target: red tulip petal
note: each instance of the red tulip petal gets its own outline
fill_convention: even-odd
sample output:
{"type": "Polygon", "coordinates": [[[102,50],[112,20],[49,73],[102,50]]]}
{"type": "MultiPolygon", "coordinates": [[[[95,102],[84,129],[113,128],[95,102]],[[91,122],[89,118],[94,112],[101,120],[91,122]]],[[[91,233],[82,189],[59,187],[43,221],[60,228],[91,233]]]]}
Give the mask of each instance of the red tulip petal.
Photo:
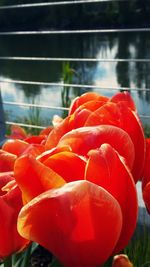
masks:
{"type": "Polygon", "coordinates": [[[31,155],[25,155],[17,159],[14,168],[14,175],[18,185],[21,190],[23,194],[24,200],[29,201],[33,198],[45,191],[52,188],[56,188],[61,186],[65,183],[64,179],[51,169],[39,162],[31,155]]]}
{"type": "Polygon", "coordinates": [[[84,125],[87,119],[91,113],[91,111],[87,109],[77,109],[70,117],[69,124],[69,128],[70,130],[81,127],[84,125]]]}
{"type": "Polygon", "coordinates": [[[23,249],[28,245],[29,241],[25,239],[20,236],[17,230],[17,222],[18,214],[20,210],[22,207],[22,198],[21,193],[18,187],[15,187],[14,189],[10,191],[6,194],[0,197],[0,258],[4,258],[13,254],[14,253],[19,251],[23,249]]]}
{"type": "Polygon", "coordinates": [[[104,143],[108,143],[118,151],[120,155],[122,155],[125,159],[129,167],[132,168],[134,160],[134,146],[128,134],[123,130],[117,127],[108,125],[99,125],[101,126],[89,127],[82,127],[71,131],[64,135],[60,140],[58,144],[58,148],[62,146],[67,145],[71,147],[72,151],[80,155],[87,156],[87,154],[89,150],[98,148],[104,143]]]}
{"type": "Polygon", "coordinates": [[[82,94],[82,95],[75,98],[72,103],[70,107],[69,114],[69,115],[74,113],[77,108],[83,104],[89,101],[95,100],[102,101],[108,101],[109,98],[106,97],[98,94],[94,92],[88,92],[84,94],[82,94]]]}
{"type": "Polygon", "coordinates": [[[2,191],[6,192],[5,193],[5,195],[7,191],[8,192],[13,189],[17,186],[17,184],[14,178],[12,179],[14,180],[11,180],[6,184],[3,186],[2,191]]]}
{"type": "Polygon", "coordinates": [[[147,183],[143,190],[143,198],[148,212],[150,215],[150,182],[148,183],[147,183]]]}
{"type": "Polygon", "coordinates": [[[86,179],[104,188],[116,198],[120,205],[122,212],[123,218],[123,222],[121,234],[118,242],[115,249],[115,253],[120,252],[128,243],[135,229],[137,220],[137,214],[138,206],[136,190],[135,184],[131,175],[118,153],[108,144],[103,144],[99,150],[91,150],[89,153],[89,157],[86,168],[85,179],[86,179]]]}
{"type": "Polygon", "coordinates": [[[146,151],[145,160],[142,176],[142,188],[144,188],[147,183],[150,182],[150,138],[146,138],[145,141],[146,139],[146,151]]]}
{"type": "Polygon", "coordinates": [[[57,115],[54,115],[52,121],[53,126],[55,127],[59,125],[63,120],[63,118],[57,115]]]}
{"type": "Polygon", "coordinates": [[[85,124],[85,126],[91,126],[103,124],[115,125],[121,128],[129,134],[134,145],[135,149],[135,160],[132,172],[135,182],[137,182],[141,177],[142,170],[143,170],[145,154],[145,146],[144,133],[141,124],[137,115],[137,114],[121,102],[117,104],[109,102],[102,106],[102,107],[91,114],[88,118],[85,124]]]}
{"type": "Polygon", "coordinates": [[[4,172],[0,173],[0,196],[4,195],[6,192],[4,192],[2,188],[9,182],[13,180],[14,180],[13,173],[14,172],[10,171],[8,172],[4,172]]]}
{"type": "Polygon", "coordinates": [[[53,128],[53,129],[48,136],[45,144],[45,150],[49,150],[55,147],[62,136],[69,131],[70,131],[69,124],[70,116],[67,117],[57,126],[53,128]]]}
{"type": "Polygon", "coordinates": [[[52,131],[53,127],[54,126],[49,126],[40,131],[39,135],[44,135],[48,136],[51,131],[52,131]]]}
{"type": "Polygon", "coordinates": [[[86,162],[85,159],[81,158],[81,157],[74,153],[65,151],[66,152],[61,152],[53,155],[43,162],[43,164],[50,168],[57,173],[62,177],[63,177],[66,182],[69,182],[84,179],[84,174],[86,162]]]}
{"type": "Polygon", "coordinates": [[[79,110],[86,109],[87,109],[91,111],[95,111],[96,110],[105,104],[107,102],[105,99],[104,101],[92,100],[93,101],[89,101],[78,107],[80,108],[78,108],[79,110]]]}
{"type": "Polygon", "coordinates": [[[13,154],[8,152],[1,149],[0,150],[0,172],[14,171],[13,170],[15,161],[17,158],[17,156],[13,154]]]}
{"type": "Polygon", "coordinates": [[[24,139],[24,141],[30,144],[41,144],[43,140],[44,140],[46,139],[46,135],[41,135],[37,136],[34,135],[30,136],[24,139]]]}
{"type": "Polygon", "coordinates": [[[29,154],[35,157],[39,157],[37,156],[41,155],[41,153],[45,152],[45,146],[44,146],[40,144],[29,144],[26,148],[22,153],[22,155],[27,154],[29,154]]]}
{"type": "Polygon", "coordinates": [[[38,156],[37,157],[36,159],[40,161],[42,163],[45,161],[51,156],[57,153],[65,151],[71,151],[71,148],[68,146],[65,146],[61,147],[55,147],[49,150],[45,151],[38,156]]]}
{"type": "Polygon", "coordinates": [[[78,110],[73,114],[72,115],[67,117],[60,123],[55,127],[54,128],[50,133],[47,139],[45,144],[45,148],[46,150],[50,150],[51,149],[57,145],[61,137],[66,133],[70,131],[75,128],[82,127],[80,126],[84,125],[84,124],[88,117],[91,113],[89,110],[85,109],[81,110],[78,110]]]}
{"type": "Polygon", "coordinates": [[[10,140],[6,141],[2,147],[2,149],[6,151],[15,155],[20,156],[25,150],[28,146],[28,143],[22,140],[16,139],[12,140],[10,140]]]}
{"type": "Polygon", "coordinates": [[[58,189],[50,190],[46,192],[34,199],[21,210],[18,221],[18,230],[21,235],[34,241],[40,244],[49,250],[67,267],[96,267],[104,263],[111,254],[120,234],[122,223],[122,216],[119,204],[109,193],[102,188],[90,182],[82,180],[82,181],[71,182],[58,189]]]}
{"type": "Polygon", "coordinates": [[[11,134],[7,136],[10,138],[13,139],[25,139],[27,137],[27,133],[26,132],[23,128],[18,125],[12,125],[11,128],[11,134]]]}
{"type": "Polygon", "coordinates": [[[116,103],[120,102],[124,102],[126,106],[130,108],[134,111],[136,111],[136,107],[132,97],[130,93],[126,91],[127,92],[120,92],[116,94],[110,98],[110,101],[116,103]]]}

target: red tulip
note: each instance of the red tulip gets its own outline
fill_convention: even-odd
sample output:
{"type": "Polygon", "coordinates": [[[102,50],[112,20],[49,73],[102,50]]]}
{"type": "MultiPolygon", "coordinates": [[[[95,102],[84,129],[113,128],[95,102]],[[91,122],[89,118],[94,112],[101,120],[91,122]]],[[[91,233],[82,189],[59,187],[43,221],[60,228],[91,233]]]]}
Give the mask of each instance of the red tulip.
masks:
{"type": "Polygon", "coordinates": [[[127,245],[129,241],[132,236],[136,226],[138,206],[136,190],[135,184],[133,178],[123,160],[117,152],[111,146],[107,144],[103,144],[99,149],[89,151],[89,157],[86,168],[85,179],[86,179],[102,187],[107,190],[111,194],[112,194],[119,203],[122,211],[123,219],[123,223],[120,237],[116,245],[115,249],[115,253],[119,252],[127,245]]]}
{"type": "Polygon", "coordinates": [[[118,255],[116,255],[113,259],[112,267],[133,267],[133,264],[132,264],[127,256],[128,255],[122,254],[118,255]]]}
{"type": "Polygon", "coordinates": [[[54,254],[62,263],[65,267],[96,267],[105,262],[111,254],[116,244],[119,237],[122,225],[122,216],[119,204],[112,195],[102,188],[90,182],[82,180],[69,183],[60,188],[50,190],[40,195],[24,206],[19,215],[18,222],[18,231],[24,238],[28,238],[42,245],[54,254]]]}
{"type": "Polygon", "coordinates": [[[84,125],[85,126],[94,126],[104,124],[117,126],[117,127],[121,128],[129,134],[134,145],[135,151],[135,159],[132,172],[135,182],[137,182],[141,177],[142,172],[144,164],[145,156],[145,142],[143,128],[142,130],[141,124],[138,117],[136,113],[129,108],[122,102],[116,103],[108,102],[105,104],[90,115],[84,125]]]}
{"type": "Polygon", "coordinates": [[[98,148],[104,143],[108,143],[118,151],[120,155],[124,157],[129,168],[132,169],[134,161],[134,147],[132,142],[128,134],[123,130],[117,127],[108,125],[99,125],[101,126],[89,127],[82,127],[71,131],[64,135],[60,140],[58,144],[58,147],[67,146],[65,145],[70,146],[70,147],[74,153],[76,153],[80,155],[87,156],[89,150],[98,148]]]}
{"type": "Polygon", "coordinates": [[[0,196],[0,258],[3,259],[6,257],[11,255],[24,249],[29,243],[29,241],[25,239],[20,236],[17,230],[17,224],[18,212],[19,214],[21,207],[22,209],[22,198],[20,190],[18,187],[13,187],[13,189],[9,191],[2,196],[0,196]]]}

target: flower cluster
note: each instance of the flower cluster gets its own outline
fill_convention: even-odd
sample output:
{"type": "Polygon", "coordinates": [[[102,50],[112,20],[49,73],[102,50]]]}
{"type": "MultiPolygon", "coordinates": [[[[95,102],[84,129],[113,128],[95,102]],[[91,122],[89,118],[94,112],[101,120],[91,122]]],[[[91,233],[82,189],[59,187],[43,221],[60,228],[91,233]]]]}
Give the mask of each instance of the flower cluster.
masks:
{"type": "Polygon", "coordinates": [[[142,184],[143,194],[147,209],[150,211],[150,139],[145,140],[142,126],[134,103],[130,94],[126,92],[118,93],[111,98],[106,97],[90,91],[74,99],[70,107],[68,116],[64,119],[54,116],[53,125],[42,130],[38,136],[29,135],[21,128],[13,125],[11,134],[0,150],[0,258],[2,259],[25,248],[33,241],[43,246],[56,256],[65,267],[96,267],[104,263],[110,256],[118,253],[127,245],[133,234],[136,226],[138,209],[136,182],[143,177],[142,184]]]}

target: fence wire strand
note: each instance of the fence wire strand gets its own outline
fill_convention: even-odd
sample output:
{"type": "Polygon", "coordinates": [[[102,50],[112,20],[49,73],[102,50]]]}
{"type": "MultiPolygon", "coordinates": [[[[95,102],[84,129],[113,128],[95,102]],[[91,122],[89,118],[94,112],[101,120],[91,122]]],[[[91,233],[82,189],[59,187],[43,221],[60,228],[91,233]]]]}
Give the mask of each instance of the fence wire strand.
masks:
{"type": "MultiPolygon", "coordinates": [[[[32,36],[37,35],[37,36],[44,35],[65,35],[72,34],[70,35],[93,34],[100,34],[113,33],[117,34],[122,33],[126,34],[134,32],[139,33],[150,32],[150,28],[108,28],[104,29],[92,29],[60,30],[56,30],[52,29],[48,30],[18,31],[1,31],[0,36],[17,36],[21,35],[25,36],[28,35],[32,36]]],[[[130,63],[134,62],[141,63],[150,63],[150,58],[91,58],[87,58],[57,57],[41,57],[5,56],[0,56],[0,60],[3,61],[9,60],[16,61],[27,61],[60,62],[80,62],[78,63],[86,62],[90,63],[94,62],[115,63],[119,62],[126,63],[130,63]]],[[[101,87],[100,85],[86,84],[80,84],[57,82],[30,81],[18,80],[9,80],[0,78],[1,88],[3,91],[3,83],[8,83],[22,85],[31,85],[46,86],[44,87],[51,86],[54,90],[56,87],[65,88],[63,87],[72,88],[80,88],[86,90],[93,89],[103,91],[107,90],[112,91],[121,91],[140,92],[150,92],[150,88],[145,88],[129,87],[131,88],[123,87],[101,87]]],[[[66,5],[77,5],[98,4],[106,2],[129,2],[129,0],[69,0],[67,1],[58,1],[50,2],[30,3],[20,4],[6,5],[1,5],[0,10],[8,10],[14,9],[31,8],[61,6],[65,8],[66,5]]],[[[36,104],[25,103],[21,102],[9,101],[3,101],[3,105],[17,106],[30,108],[49,109],[57,110],[68,111],[68,108],[55,106],[36,104]]],[[[19,125],[23,127],[35,128],[39,130],[45,128],[45,126],[33,125],[25,123],[20,122],[6,121],[6,125],[19,125]]],[[[140,119],[150,119],[150,114],[140,114],[140,119]]]]}
{"type": "Polygon", "coordinates": [[[4,5],[0,6],[0,10],[6,10],[10,9],[25,8],[41,7],[56,6],[73,5],[84,4],[90,4],[106,2],[125,2],[130,0],[75,0],[73,1],[64,1],[52,2],[30,3],[24,4],[8,5],[4,5]]]}
{"type": "Polygon", "coordinates": [[[149,92],[150,90],[150,88],[127,87],[101,87],[100,85],[86,84],[81,84],[65,83],[61,82],[61,83],[56,82],[52,82],[32,81],[14,80],[0,79],[0,83],[7,83],[25,85],[33,85],[42,86],[49,87],[47,86],[56,87],[63,87],[76,88],[91,89],[106,90],[119,91],[117,90],[126,91],[142,91],[149,92]]]}
{"type": "Polygon", "coordinates": [[[130,58],[126,59],[122,58],[88,58],[67,58],[63,57],[63,58],[56,57],[50,58],[52,57],[13,57],[15,56],[7,57],[9,56],[5,57],[0,56],[0,60],[6,60],[23,61],[49,61],[70,62],[104,62],[114,63],[119,62],[138,62],[144,63],[148,62],[149,64],[150,60],[150,59],[138,58],[130,58]]]}
{"type": "Polygon", "coordinates": [[[92,29],[74,30],[50,30],[26,31],[10,31],[0,32],[1,37],[2,36],[9,35],[47,35],[64,34],[87,34],[104,33],[122,33],[143,32],[150,32],[150,28],[114,28],[110,29],[92,29]]]}

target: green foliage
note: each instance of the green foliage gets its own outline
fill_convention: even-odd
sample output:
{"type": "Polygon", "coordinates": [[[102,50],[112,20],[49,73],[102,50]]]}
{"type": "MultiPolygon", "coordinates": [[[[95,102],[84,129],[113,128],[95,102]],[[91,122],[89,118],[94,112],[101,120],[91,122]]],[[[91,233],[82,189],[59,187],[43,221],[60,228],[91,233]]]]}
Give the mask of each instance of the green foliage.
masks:
{"type": "MultiPolygon", "coordinates": [[[[74,77],[80,78],[78,77],[78,73],[71,67],[69,62],[65,62],[63,63],[62,72],[62,80],[64,84],[71,84],[73,80],[74,77]]],[[[65,107],[69,107],[71,103],[71,91],[72,87],[66,86],[64,85],[61,92],[62,106],[65,107]]],[[[64,114],[64,116],[68,115],[66,114],[68,113],[64,114]]]]}
{"type": "Polygon", "coordinates": [[[124,253],[126,253],[131,261],[132,261],[134,266],[137,267],[139,267],[150,266],[150,232],[148,228],[148,227],[143,221],[143,225],[139,228],[138,226],[135,233],[127,248],[125,248],[124,253]]]}
{"type": "Polygon", "coordinates": [[[144,126],[144,130],[145,136],[146,138],[150,138],[150,125],[149,124],[145,124],[144,126]]]}

